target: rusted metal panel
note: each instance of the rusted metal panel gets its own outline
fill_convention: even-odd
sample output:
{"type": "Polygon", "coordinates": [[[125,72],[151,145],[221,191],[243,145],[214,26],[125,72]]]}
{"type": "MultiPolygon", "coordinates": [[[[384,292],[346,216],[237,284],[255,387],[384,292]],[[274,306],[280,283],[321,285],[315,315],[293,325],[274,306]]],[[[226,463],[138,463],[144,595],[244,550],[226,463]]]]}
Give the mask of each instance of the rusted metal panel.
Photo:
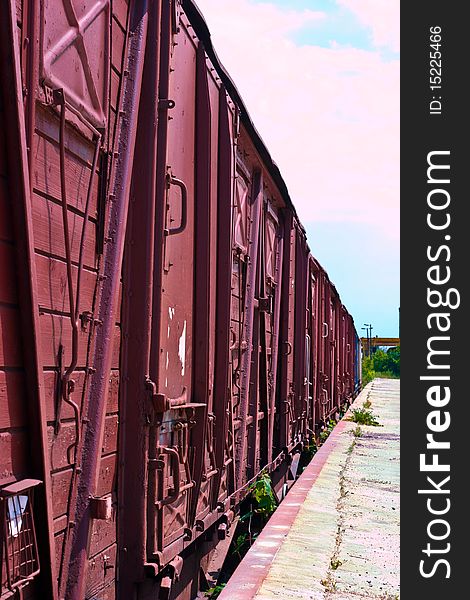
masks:
{"type": "Polygon", "coordinates": [[[279,403],[277,402],[278,390],[280,386],[279,365],[281,339],[280,335],[281,323],[281,304],[282,298],[284,247],[284,237],[285,231],[283,226],[280,222],[276,234],[277,242],[273,247],[273,254],[272,259],[273,267],[273,273],[272,282],[274,297],[272,319],[272,333],[271,344],[272,348],[269,381],[268,420],[267,453],[267,459],[268,463],[272,461],[274,457],[275,441],[275,424],[279,409],[279,403]]]}
{"type": "MultiPolygon", "coordinates": [[[[58,176],[60,172],[59,146],[41,135],[35,135],[33,143],[34,169],[32,174],[33,188],[37,193],[57,202],[61,202],[60,180],[58,176]]],[[[83,161],[70,152],[65,153],[65,178],[67,190],[67,199],[68,205],[75,208],[83,214],[85,210],[88,183],[90,179],[90,164],[83,161]]],[[[89,211],[90,217],[97,218],[98,177],[94,177],[92,181],[93,188],[91,196],[89,211]]],[[[93,149],[90,143],[90,152],[93,149]]]]}
{"type": "Polygon", "coordinates": [[[90,541],[89,552],[90,557],[95,556],[113,544],[116,538],[116,532],[114,518],[110,520],[97,520],[93,522],[90,541]]]}
{"type": "Polygon", "coordinates": [[[72,469],[70,469],[51,474],[52,488],[52,495],[53,517],[56,518],[66,514],[71,481],[72,477],[72,469]]]}
{"type": "MultiPolygon", "coordinates": [[[[64,133],[65,161],[69,160],[73,163],[77,162],[82,163],[90,168],[93,162],[94,146],[90,138],[89,131],[85,129],[82,131],[76,126],[70,126],[67,124],[64,133]]],[[[48,105],[38,103],[36,107],[35,116],[35,134],[47,140],[54,146],[60,146],[60,117],[58,111],[48,105]]],[[[51,175],[57,179],[59,174],[54,171],[51,175]]],[[[35,143],[33,138],[32,143],[32,148],[35,148],[35,143]]],[[[32,173],[34,173],[35,167],[33,163],[32,173]]],[[[34,185],[33,179],[31,184],[34,185]]]]}
{"type": "MultiPolygon", "coordinates": [[[[62,425],[58,434],[51,425],[48,429],[48,436],[51,449],[51,470],[57,470],[71,466],[70,455],[70,450],[74,445],[76,441],[75,436],[75,424],[69,422],[62,425]]],[[[116,451],[117,443],[117,416],[108,416],[106,419],[102,448],[103,454],[108,454],[116,451]]]]}
{"type": "Polygon", "coordinates": [[[19,428],[26,426],[28,421],[27,414],[25,380],[24,373],[16,371],[0,371],[0,429],[19,428]]]}
{"type": "Polygon", "coordinates": [[[96,310],[96,316],[102,323],[95,336],[94,345],[94,367],[96,371],[87,390],[86,401],[88,425],[84,433],[83,448],[81,459],[81,471],[78,480],[74,519],[76,523],[69,546],[65,543],[64,561],[68,568],[62,573],[61,592],[76,600],[83,598],[87,568],[87,548],[91,523],[89,496],[102,495],[112,490],[116,455],[99,460],[104,428],[110,371],[113,359],[113,352],[110,342],[115,326],[117,305],[119,294],[119,281],[122,265],[136,131],[141,88],[147,29],[147,3],[133,3],[131,11],[130,28],[127,75],[123,89],[121,109],[123,117],[120,122],[116,160],[113,166],[110,187],[110,193],[113,200],[110,207],[107,228],[109,240],[104,255],[103,274],[105,278],[102,284],[96,310]]]}
{"type": "Polygon", "coordinates": [[[182,188],[167,179],[166,200],[166,221],[165,228],[169,231],[182,224],[182,210],[186,203],[186,219],[185,228],[177,233],[165,235],[162,291],[160,347],[164,349],[160,354],[160,372],[159,391],[172,398],[180,397],[185,387],[188,399],[192,399],[192,373],[191,369],[193,341],[194,263],[194,205],[195,183],[194,179],[195,151],[195,70],[196,50],[191,40],[182,29],[178,45],[174,47],[171,64],[174,71],[170,77],[169,98],[179,95],[179,99],[171,113],[171,120],[168,125],[168,136],[171,141],[168,146],[166,162],[168,171],[175,178],[184,182],[186,195],[182,192],[182,188]]]}
{"type": "Polygon", "coordinates": [[[29,449],[27,434],[25,431],[8,431],[0,433],[0,479],[2,482],[7,481],[14,477],[20,479],[29,473],[30,468],[29,449]]]}
{"type": "Polygon", "coordinates": [[[113,16],[124,30],[126,29],[129,3],[129,0],[113,0],[112,4],[113,12],[113,16]]]}
{"type": "MultiPolygon", "coordinates": [[[[196,283],[194,295],[194,333],[192,371],[193,369],[193,402],[205,404],[196,415],[196,422],[191,432],[191,442],[194,448],[192,471],[193,488],[187,517],[188,525],[193,525],[197,514],[202,515],[209,506],[210,482],[206,476],[216,468],[212,463],[213,455],[208,449],[212,450],[213,414],[211,410],[213,355],[211,355],[211,333],[215,326],[211,304],[211,291],[214,287],[213,269],[211,265],[215,249],[210,243],[214,241],[211,232],[211,218],[216,210],[216,198],[211,197],[211,181],[213,164],[211,158],[212,127],[211,108],[208,77],[204,47],[200,42],[196,52],[196,89],[195,106],[196,116],[195,139],[195,228],[194,233],[195,243],[194,256],[195,262],[194,279],[196,283]]],[[[217,173],[217,164],[213,172],[217,173]]]]}
{"type": "Polygon", "coordinates": [[[137,136],[139,142],[136,146],[126,247],[123,268],[124,293],[122,311],[123,342],[122,353],[122,368],[126,375],[121,388],[120,417],[126,427],[120,436],[119,455],[124,468],[120,468],[118,476],[118,488],[119,510],[117,515],[118,535],[120,542],[118,551],[121,579],[117,592],[119,598],[125,599],[132,595],[136,583],[144,579],[144,566],[147,561],[146,545],[147,523],[147,497],[146,482],[152,489],[155,484],[153,478],[154,473],[148,472],[149,440],[150,425],[155,417],[152,401],[156,389],[151,379],[150,352],[152,329],[152,298],[154,279],[154,260],[155,230],[159,227],[155,217],[156,200],[159,58],[159,42],[156,34],[160,25],[160,10],[156,2],[150,9],[146,50],[137,136]],[[134,464],[133,470],[125,467],[130,463],[134,464]],[[133,522],[133,528],[128,527],[129,520],[133,522]],[[141,490],[138,495],[133,492],[137,489],[141,490]]]}
{"type": "MultiPolygon", "coordinates": [[[[61,206],[41,196],[33,194],[33,204],[32,208],[34,227],[34,238],[36,250],[65,260],[65,245],[61,206]]],[[[67,214],[71,245],[71,261],[78,263],[81,246],[80,241],[83,225],[83,217],[68,210],[67,214]]],[[[95,246],[96,242],[95,235],[96,225],[91,220],[87,225],[87,242],[84,248],[84,263],[86,267],[93,269],[96,263],[95,246]]]]}
{"type": "Polygon", "coordinates": [[[306,393],[305,397],[306,403],[306,427],[307,425],[306,437],[315,432],[315,407],[314,402],[315,396],[316,366],[316,354],[317,346],[315,337],[316,329],[316,284],[312,257],[309,255],[307,263],[307,293],[306,316],[305,365],[305,375],[306,393]]]}
{"type": "Polygon", "coordinates": [[[292,432],[291,428],[294,420],[294,399],[295,395],[294,360],[295,330],[295,268],[297,257],[296,231],[292,214],[287,210],[284,214],[284,246],[282,283],[281,318],[279,353],[280,367],[280,381],[277,414],[278,412],[279,434],[277,442],[277,449],[282,450],[292,445],[292,432]]]}
{"type": "Polygon", "coordinates": [[[114,491],[114,484],[116,473],[116,454],[113,453],[107,456],[101,457],[97,471],[97,481],[94,495],[100,497],[110,492],[114,491]]]}
{"type": "Polygon", "coordinates": [[[307,413],[306,412],[307,407],[306,398],[307,394],[306,375],[306,337],[307,331],[306,326],[308,267],[308,254],[305,237],[300,230],[296,227],[296,254],[295,277],[295,326],[294,349],[294,374],[295,390],[293,406],[294,419],[293,430],[291,434],[294,442],[301,439],[306,433],[305,429],[307,413]]]}
{"type": "MultiPolygon", "coordinates": [[[[57,383],[57,370],[52,371],[44,370],[44,385],[47,423],[55,422],[56,418],[56,403],[57,399],[56,395],[57,383]]],[[[107,414],[117,412],[118,408],[119,378],[119,370],[111,370],[107,404],[106,410],[107,414]]],[[[72,373],[72,378],[75,383],[75,393],[77,398],[82,398],[86,377],[85,371],[76,371],[72,373]]],[[[64,404],[62,408],[61,417],[64,420],[73,418],[73,411],[69,404],[64,404]]]]}
{"type": "Polygon", "coordinates": [[[92,597],[99,589],[100,599],[103,595],[102,589],[114,584],[116,576],[116,562],[117,546],[114,544],[103,550],[98,554],[91,558],[86,580],[86,597],[92,597]]]}
{"type": "MultiPolygon", "coordinates": [[[[208,236],[209,240],[207,266],[209,283],[207,295],[208,301],[207,319],[208,323],[208,353],[206,401],[207,405],[203,468],[199,490],[195,518],[198,523],[210,512],[212,503],[220,496],[219,492],[221,480],[219,473],[225,482],[225,474],[220,471],[218,460],[215,454],[215,443],[219,433],[217,428],[226,426],[217,417],[215,410],[218,400],[214,387],[216,354],[216,324],[218,259],[217,253],[218,235],[218,213],[221,208],[218,199],[219,143],[219,104],[221,100],[226,107],[226,97],[220,92],[219,83],[214,79],[212,67],[207,60],[203,46],[200,42],[198,48],[197,73],[198,88],[197,105],[206,103],[206,109],[202,110],[196,131],[197,144],[205,146],[210,169],[199,166],[199,172],[208,174],[207,195],[210,200],[208,220],[208,236]],[[209,127],[204,127],[204,119],[209,121],[209,127]],[[207,92],[203,91],[207,84],[207,92]]],[[[218,346],[228,362],[228,344],[223,347],[218,346]]],[[[203,164],[203,152],[197,151],[197,162],[203,164]]],[[[201,239],[201,234],[196,233],[196,238],[201,239]]],[[[226,231],[230,231],[229,223],[226,231]]],[[[226,413],[222,418],[226,421],[226,413]]],[[[226,197],[222,202],[227,203],[226,197]]]]}
{"type": "Polygon", "coordinates": [[[18,298],[16,286],[15,267],[15,248],[11,245],[0,242],[0,302],[8,304],[18,304],[18,298]]]}
{"type": "Polygon", "coordinates": [[[0,221],[0,240],[5,241],[13,241],[13,231],[11,225],[12,220],[11,213],[11,207],[8,196],[7,180],[3,177],[0,177],[0,213],[3,217],[0,221]]]}
{"type": "Polygon", "coordinates": [[[125,31],[120,25],[117,19],[113,18],[111,23],[112,29],[112,47],[111,64],[113,69],[119,73],[121,73],[124,56],[125,31]]]}
{"type": "Polygon", "coordinates": [[[247,180],[242,176],[236,178],[235,194],[236,192],[235,201],[234,236],[234,241],[244,253],[248,248],[248,204],[249,190],[247,180]]]}
{"type": "Polygon", "coordinates": [[[246,270],[245,299],[243,309],[243,315],[242,338],[240,344],[241,351],[240,364],[240,393],[239,397],[240,406],[238,415],[240,419],[240,427],[236,434],[237,454],[235,470],[237,488],[241,488],[246,481],[247,473],[247,440],[248,424],[247,419],[250,412],[250,392],[252,357],[254,351],[258,355],[257,337],[254,342],[255,294],[256,280],[258,265],[259,241],[259,234],[263,196],[263,184],[262,173],[259,171],[254,174],[252,194],[251,221],[248,237],[248,246],[249,260],[246,270]]]}
{"type": "MultiPolygon", "coordinates": [[[[40,254],[36,254],[38,297],[39,308],[40,312],[51,311],[64,314],[69,313],[69,303],[67,281],[67,270],[66,263],[50,256],[44,256],[40,254]]],[[[91,312],[93,307],[93,301],[97,283],[97,273],[87,270],[83,270],[81,277],[81,301],[80,305],[83,313],[87,311],[91,312]]],[[[72,279],[74,288],[76,290],[78,269],[74,264],[72,267],[72,279]]]]}
{"type": "MultiPolygon", "coordinates": [[[[16,39],[17,31],[13,2],[4,2],[0,11],[0,71],[1,89],[10,91],[0,102],[1,109],[0,120],[0,145],[8,144],[8,152],[3,154],[6,159],[8,182],[3,181],[0,190],[0,208],[5,208],[7,186],[12,210],[4,210],[0,220],[5,225],[9,223],[10,233],[8,237],[15,242],[16,281],[21,318],[18,322],[17,338],[27,340],[21,350],[25,385],[8,390],[9,394],[16,391],[25,392],[28,404],[27,440],[22,441],[22,449],[17,448],[13,453],[19,457],[25,452],[28,457],[27,471],[23,475],[35,476],[44,481],[36,495],[36,510],[39,517],[37,547],[35,551],[39,552],[41,562],[46,566],[50,563],[53,550],[49,469],[44,415],[45,411],[42,384],[36,303],[35,269],[32,263],[33,251],[29,164],[27,152],[27,122],[31,112],[24,113],[23,92],[32,86],[32,79],[21,80],[25,72],[30,76],[30,70],[22,71],[20,62],[25,59],[31,63],[35,44],[30,44],[27,54],[21,53],[16,39]]],[[[56,599],[54,566],[43,568],[39,575],[43,593],[56,599]]],[[[35,9],[27,4],[29,18],[24,17],[20,35],[29,38],[34,31],[35,9]]],[[[11,400],[21,406],[25,399],[11,396],[11,400]]]]}
{"type": "Polygon", "coordinates": [[[161,283],[161,296],[154,305],[154,319],[160,321],[153,334],[152,355],[158,362],[158,369],[152,364],[151,373],[159,394],[176,408],[166,413],[161,423],[150,436],[149,459],[156,462],[157,470],[151,477],[156,477],[157,495],[153,482],[149,489],[149,503],[156,501],[156,515],[150,510],[148,551],[153,560],[183,536],[193,536],[189,532],[196,515],[201,486],[206,463],[207,439],[205,435],[210,380],[209,374],[210,264],[209,244],[210,204],[210,170],[210,142],[209,128],[210,110],[203,48],[198,51],[183,23],[177,31],[172,23],[170,7],[166,6],[162,14],[162,60],[170,45],[172,35],[177,43],[172,49],[171,64],[173,72],[161,71],[160,100],[163,119],[172,103],[172,97],[178,94],[179,100],[171,109],[171,121],[163,121],[159,136],[158,155],[166,157],[166,173],[159,172],[159,182],[166,175],[166,185],[157,187],[157,199],[162,193],[164,230],[161,283]],[[194,451],[190,459],[189,452],[191,445],[194,451]]]}
{"type": "Polygon", "coordinates": [[[217,215],[216,290],[215,346],[213,411],[215,416],[215,435],[213,440],[216,465],[218,471],[213,485],[211,506],[214,510],[220,497],[222,480],[226,479],[225,487],[235,492],[233,445],[232,413],[230,371],[230,347],[233,342],[230,317],[231,301],[231,271],[227,266],[232,262],[232,238],[226,233],[231,231],[231,202],[233,186],[233,169],[232,134],[226,92],[222,86],[219,93],[218,130],[218,159],[217,196],[218,206],[217,215]]]}
{"type": "Polygon", "coordinates": [[[74,3],[70,0],[48,0],[42,4],[40,36],[42,53],[40,67],[41,79],[53,89],[63,88],[70,103],[96,126],[103,127],[106,123],[106,106],[108,98],[109,8],[109,0],[90,0],[74,3]]]}
{"type": "Polygon", "coordinates": [[[18,307],[0,306],[0,364],[5,367],[23,367],[23,362],[22,349],[20,333],[21,327],[21,316],[18,307]]]}
{"type": "MultiPolygon", "coordinates": [[[[65,317],[46,313],[40,316],[41,346],[42,350],[44,367],[49,369],[57,366],[59,354],[62,352],[62,360],[64,365],[69,365],[71,358],[72,338],[72,334],[69,317],[65,317]]],[[[80,367],[87,367],[88,341],[90,334],[90,326],[85,330],[79,329],[79,340],[77,360],[80,367]]],[[[120,340],[120,328],[115,325],[110,333],[109,343],[111,352],[112,368],[117,368],[119,364],[120,340]]]]}

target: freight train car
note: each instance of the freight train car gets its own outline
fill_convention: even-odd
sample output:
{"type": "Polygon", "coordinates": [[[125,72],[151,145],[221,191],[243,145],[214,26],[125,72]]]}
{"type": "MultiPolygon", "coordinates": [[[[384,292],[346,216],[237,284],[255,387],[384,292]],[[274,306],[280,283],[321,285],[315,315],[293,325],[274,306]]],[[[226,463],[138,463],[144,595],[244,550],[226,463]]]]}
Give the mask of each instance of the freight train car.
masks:
{"type": "Polygon", "coordinates": [[[281,175],[254,126],[239,93],[217,58],[204,20],[192,0],[4,0],[0,10],[0,597],[84,600],[194,598],[205,581],[205,574],[226,551],[225,539],[252,481],[263,471],[269,473],[279,498],[295,479],[301,450],[354,397],[360,386],[358,338],[353,323],[328,276],[309,251],[306,236],[281,175]]]}

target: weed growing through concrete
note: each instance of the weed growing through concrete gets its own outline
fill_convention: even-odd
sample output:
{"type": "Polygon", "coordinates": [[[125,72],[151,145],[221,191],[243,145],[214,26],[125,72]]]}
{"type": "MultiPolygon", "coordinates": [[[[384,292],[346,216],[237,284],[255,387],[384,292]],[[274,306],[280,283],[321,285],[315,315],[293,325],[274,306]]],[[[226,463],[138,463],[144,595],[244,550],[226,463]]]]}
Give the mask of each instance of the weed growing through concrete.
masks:
{"type": "Polygon", "coordinates": [[[330,563],[330,565],[333,570],[337,570],[339,566],[340,566],[343,564],[341,560],[337,559],[332,559],[330,563]]]}
{"type": "Polygon", "coordinates": [[[223,590],[226,585],[226,583],[222,583],[222,584],[217,585],[204,592],[204,596],[208,598],[210,598],[210,600],[215,600],[220,594],[223,590]]]}
{"type": "Polygon", "coordinates": [[[332,593],[336,592],[336,584],[334,580],[331,575],[332,574],[328,574],[326,578],[321,580],[321,584],[325,587],[325,591],[332,593]]]}
{"type": "Polygon", "coordinates": [[[330,419],[327,423],[326,425],[321,432],[319,436],[320,442],[321,444],[325,442],[328,437],[333,430],[336,424],[336,422],[332,419],[330,419]]]}
{"type": "Polygon", "coordinates": [[[352,410],[352,415],[349,419],[347,419],[362,425],[381,426],[375,415],[371,411],[364,408],[357,408],[352,410]]]}
{"type": "Polygon", "coordinates": [[[352,431],[354,437],[359,438],[357,437],[362,437],[363,433],[363,432],[360,426],[358,424],[352,431]]]}

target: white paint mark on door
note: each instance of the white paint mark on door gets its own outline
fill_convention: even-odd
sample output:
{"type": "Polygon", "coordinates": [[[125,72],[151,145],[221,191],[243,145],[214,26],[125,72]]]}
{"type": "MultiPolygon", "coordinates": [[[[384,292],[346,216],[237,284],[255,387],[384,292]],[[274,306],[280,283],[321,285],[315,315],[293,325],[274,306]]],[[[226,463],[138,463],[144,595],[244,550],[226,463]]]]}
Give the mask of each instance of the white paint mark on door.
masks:
{"type": "Polygon", "coordinates": [[[181,362],[182,368],[181,375],[184,376],[185,372],[185,363],[186,341],[186,321],[185,319],[183,329],[179,342],[179,348],[178,355],[181,362]]]}

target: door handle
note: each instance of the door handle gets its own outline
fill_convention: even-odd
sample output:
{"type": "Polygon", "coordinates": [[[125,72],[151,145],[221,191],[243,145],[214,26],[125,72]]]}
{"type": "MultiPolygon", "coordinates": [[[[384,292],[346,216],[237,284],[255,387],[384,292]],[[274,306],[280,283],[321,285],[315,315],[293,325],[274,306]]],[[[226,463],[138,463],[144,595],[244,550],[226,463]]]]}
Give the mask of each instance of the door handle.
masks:
{"type": "Polygon", "coordinates": [[[187,224],[187,204],[188,194],[186,184],[182,180],[177,178],[170,174],[167,174],[167,188],[168,190],[172,184],[176,186],[180,189],[181,195],[181,218],[180,225],[177,227],[167,229],[166,232],[167,235],[174,235],[182,233],[185,229],[187,224]]]}
{"type": "Polygon", "coordinates": [[[169,455],[171,470],[173,477],[173,488],[170,494],[165,498],[156,502],[156,506],[159,510],[164,506],[174,503],[180,495],[180,459],[178,451],[174,448],[170,447],[164,447],[159,449],[160,453],[169,455]]]}

